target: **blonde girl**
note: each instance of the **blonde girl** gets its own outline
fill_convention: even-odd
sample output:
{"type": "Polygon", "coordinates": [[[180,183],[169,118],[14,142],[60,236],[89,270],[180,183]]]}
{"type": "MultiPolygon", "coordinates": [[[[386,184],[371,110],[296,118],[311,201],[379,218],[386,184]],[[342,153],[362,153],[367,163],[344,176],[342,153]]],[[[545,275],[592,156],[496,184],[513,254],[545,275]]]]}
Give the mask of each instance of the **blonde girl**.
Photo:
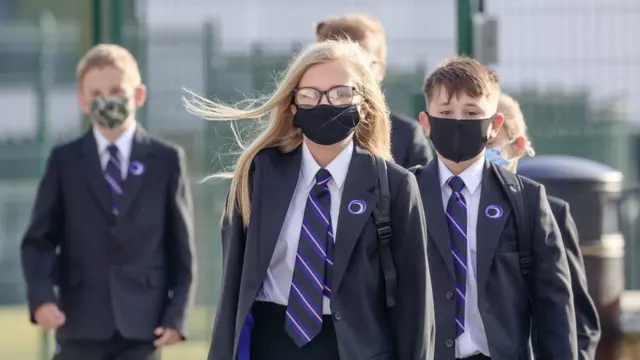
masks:
{"type": "Polygon", "coordinates": [[[223,246],[223,280],[208,360],[301,360],[332,359],[363,360],[382,359],[415,360],[427,358],[432,317],[431,292],[425,247],[426,226],[415,177],[393,163],[390,153],[390,129],[388,112],[382,92],[370,69],[371,61],[357,44],[339,41],[328,41],[310,45],[294,58],[275,91],[263,102],[251,101],[249,107],[233,107],[196,97],[186,101],[187,110],[208,120],[269,119],[266,128],[241,154],[233,174],[222,230],[223,246]],[[381,267],[377,229],[371,214],[378,204],[375,158],[385,159],[390,193],[392,239],[390,246],[397,277],[396,306],[388,308],[385,301],[385,283],[381,267]]]}

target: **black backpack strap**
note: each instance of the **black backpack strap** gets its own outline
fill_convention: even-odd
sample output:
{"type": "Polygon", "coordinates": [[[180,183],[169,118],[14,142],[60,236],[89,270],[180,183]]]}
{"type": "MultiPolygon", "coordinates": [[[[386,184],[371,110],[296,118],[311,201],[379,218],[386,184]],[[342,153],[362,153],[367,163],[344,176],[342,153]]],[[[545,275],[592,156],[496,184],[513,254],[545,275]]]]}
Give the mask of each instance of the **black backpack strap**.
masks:
{"type": "Polygon", "coordinates": [[[386,161],[375,155],[374,163],[377,174],[377,181],[376,192],[378,199],[378,204],[373,210],[374,221],[377,227],[377,232],[381,265],[385,281],[386,297],[386,303],[389,308],[396,306],[396,298],[397,276],[390,245],[392,237],[392,231],[390,221],[390,209],[391,203],[386,161]]]}
{"type": "Polygon", "coordinates": [[[497,177],[501,184],[509,200],[511,206],[514,211],[518,235],[518,249],[521,272],[528,289],[530,282],[531,269],[533,265],[530,223],[531,220],[529,216],[526,196],[523,184],[521,178],[505,169],[493,164],[491,164],[497,177]]]}
{"type": "Polygon", "coordinates": [[[423,167],[422,165],[416,165],[407,169],[409,172],[413,173],[416,178],[418,178],[421,171],[422,171],[423,167]]]}

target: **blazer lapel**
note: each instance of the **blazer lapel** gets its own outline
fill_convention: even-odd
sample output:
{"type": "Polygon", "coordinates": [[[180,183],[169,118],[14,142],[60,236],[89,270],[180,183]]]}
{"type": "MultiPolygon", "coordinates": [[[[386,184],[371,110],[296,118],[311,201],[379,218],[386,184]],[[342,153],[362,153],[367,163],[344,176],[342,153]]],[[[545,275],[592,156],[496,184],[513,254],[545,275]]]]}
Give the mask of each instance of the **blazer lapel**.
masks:
{"type": "Polygon", "coordinates": [[[442,201],[442,193],[439,176],[438,164],[438,160],[436,159],[428,164],[424,170],[424,176],[420,177],[420,186],[421,194],[426,216],[428,233],[429,236],[435,244],[442,257],[451,276],[455,276],[449,236],[448,227],[445,215],[445,210],[442,201]]]}
{"type": "Polygon", "coordinates": [[[377,205],[378,200],[375,193],[377,178],[375,172],[373,156],[365,150],[355,146],[344,186],[338,220],[337,234],[335,240],[333,283],[333,288],[338,289],[346,271],[351,255],[365,224],[373,221],[371,216],[373,208],[377,205]],[[354,207],[360,207],[364,203],[364,211],[357,211],[354,207]]]}
{"type": "Polygon", "coordinates": [[[111,206],[110,201],[111,197],[110,190],[106,182],[102,168],[97,145],[92,129],[89,129],[82,138],[79,154],[80,163],[84,171],[81,172],[85,178],[85,181],[91,193],[99,206],[107,213],[111,214],[111,206]]]}
{"type": "Polygon", "coordinates": [[[485,167],[483,171],[483,175],[480,204],[478,210],[478,217],[476,230],[477,252],[477,267],[478,277],[477,281],[479,286],[485,282],[504,228],[511,211],[511,207],[497,178],[488,162],[485,161],[485,167]]]}
{"type": "Polygon", "coordinates": [[[132,145],[128,170],[126,179],[123,185],[123,194],[119,201],[118,206],[121,216],[126,214],[130,208],[133,201],[137,195],[145,178],[147,171],[146,167],[148,167],[150,162],[149,159],[152,155],[149,135],[138,125],[132,145]]]}
{"type": "Polygon", "coordinates": [[[300,146],[289,154],[278,153],[278,156],[272,156],[270,164],[266,162],[260,173],[253,175],[263,177],[259,183],[263,185],[259,192],[262,196],[259,209],[260,213],[260,223],[257,229],[259,240],[255,242],[259,252],[260,259],[259,274],[265,274],[272,257],[299,177],[302,157],[302,147],[300,146]],[[265,182],[268,178],[270,183],[265,182]]]}

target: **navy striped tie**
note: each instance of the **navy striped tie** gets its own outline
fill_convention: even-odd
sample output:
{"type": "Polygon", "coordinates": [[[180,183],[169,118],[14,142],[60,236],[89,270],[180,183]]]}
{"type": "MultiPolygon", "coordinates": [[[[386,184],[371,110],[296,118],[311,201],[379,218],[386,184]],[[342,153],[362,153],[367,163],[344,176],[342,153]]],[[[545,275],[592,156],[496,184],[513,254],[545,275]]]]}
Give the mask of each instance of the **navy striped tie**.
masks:
{"type": "Polygon", "coordinates": [[[122,179],[121,164],[118,155],[118,149],[116,145],[110,144],[107,149],[110,155],[104,173],[105,178],[113,196],[111,198],[112,202],[111,207],[113,214],[117,216],[119,214],[118,207],[118,200],[123,193],[122,186],[122,179]]]}
{"type": "Polygon", "coordinates": [[[451,251],[454,264],[456,283],[456,315],[455,319],[456,325],[456,335],[458,336],[465,331],[465,312],[466,290],[467,266],[467,215],[466,202],[462,192],[465,185],[463,180],[456,176],[452,176],[447,182],[452,191],[447,207],[446,214],[449,232],[451,251]]]}
{"type": "Polygon", "coordinates": [[[325,169],[320,169],[316,175],[316,183],[308,195],[296,257],[294,272],[286,311],[285,328],[298,347],[304,346],[320,333],[323,321],[322,315],[323,295],[331,298],[331,284],[330,280],[333,263],[333,255],[334,239],[330,216],[331,198],[327,185],[331,178],[331,174],[325,169]]]}

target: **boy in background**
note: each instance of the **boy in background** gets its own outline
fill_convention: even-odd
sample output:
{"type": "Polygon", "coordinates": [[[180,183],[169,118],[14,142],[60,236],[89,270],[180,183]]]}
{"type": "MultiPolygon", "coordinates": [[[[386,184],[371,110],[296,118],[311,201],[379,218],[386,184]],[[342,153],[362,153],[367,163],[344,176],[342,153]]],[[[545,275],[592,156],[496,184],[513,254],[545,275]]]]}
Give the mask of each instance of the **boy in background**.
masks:
{"type": "MultiPolygon", "coordinates": [[[[334,40],[346,38],[357,43],[373,57],[372,70],[377,78],[382,82],[386,70],[387,48],[384,29],[380,21],[372,16],[359,13],[354,13],[324,19],[316,25],[316,36],[318,41],[334,40]]],[[[430,161],[433,157],[430,145],[422,129],[417,121],[398,114],[391,114],[390,118],[392,127],[391,135],[392,153],[395,162],[401,166],[407,168],[417,165],[425,164],[430,161]]]]}
{"type": "MultiPolygon", "coordinates": [[[[560,229],[570,271],[576,319],[579,360],[590,360],[595,358],[596,350],[601,335],[599,320],[596,308],[588,292],[587,282],[582,254],[580,250],[578,232],[567,202],[557,197],[548,196],[549,203],[553,214],[560,229]]],[[[527,128],[524,116],[517,101],[510,96],[502,93],[498,103],[498,112],[504,115],[504,123],[497,135],[489,142],[486,152],[487,160],[505,168],[512,172],[516,172],[519,159],[525,155],[534,156],[535,154],[527,135],[527,128]]]]}
{"type": "Polygon", "coordinates": [[[22,241],[21,255],[32,322],[46,330],[56,330],[56,360],[159,360],[157,348],[181,341],[186,334],[187,316],[193,301],[195,274],[195,253],[192,226],[192,203],[183,150],[148,134],[135,120],[135,111],[145,103],[147,91],[142,82],[136,61],[129,51],[117,45],[101,44],[91,49],[82,59],[77,67],[78,99],[83,113],[92,119],[92,127],[81,137],[53,149],[39,186],[29,226],[22,241]]]}
{"type": "Polygon", "coordinates": [[[442,63],[425,79],[424,90],[428,110],[420,114],[420,120],[436,150],[437,158],[424,167],[414,169],[420,189],[428,226],[428,260],[433,273],[432,284],[436,322],[436,359],[507,360],[532,358],[529,342],[532,333],[536,334],[533,351],[538,358],[548,360],[577,360],[576,330],[569,270],[560,232],[549,207],[544,187],[528,179],[519,177],[520,189],[508,186],[503,180],[508,177],[517,181],[516,175],[489,163],[485,157],[486,144],[499,133],[504,121],[503,115],[497,111],[500,88],[498,77],[477,61],[466,57],[456,57],[442,63]],[[520,218],[509,200],[508,191],[516,191],[527,198],[527,219],[531,235],[531,265],[526,276],[521,270],[518,243],[521,239],[515,219],[520,218]]]}

